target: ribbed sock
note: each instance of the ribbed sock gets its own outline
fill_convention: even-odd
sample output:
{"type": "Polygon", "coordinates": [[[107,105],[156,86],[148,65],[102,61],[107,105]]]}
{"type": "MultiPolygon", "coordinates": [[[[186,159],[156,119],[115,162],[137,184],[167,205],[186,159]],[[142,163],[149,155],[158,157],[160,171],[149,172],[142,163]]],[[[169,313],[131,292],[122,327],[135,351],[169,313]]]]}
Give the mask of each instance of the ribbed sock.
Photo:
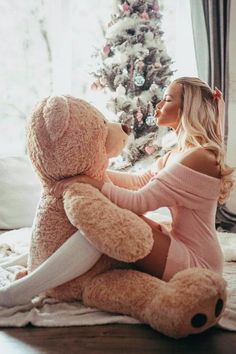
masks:
{"type": "Polygon", "coordinates": [[[78,230],[52,255],[48,259],[32,272],[26,276],[20,279],[15,281],[6,287],[0,288],[0,306],[4,306],[9,307],[28,303],[32,298],[49,289],[53,288],[73,279],[85,273],[98,261],[102,254],[91,244],[87,240],[78,230]]]}

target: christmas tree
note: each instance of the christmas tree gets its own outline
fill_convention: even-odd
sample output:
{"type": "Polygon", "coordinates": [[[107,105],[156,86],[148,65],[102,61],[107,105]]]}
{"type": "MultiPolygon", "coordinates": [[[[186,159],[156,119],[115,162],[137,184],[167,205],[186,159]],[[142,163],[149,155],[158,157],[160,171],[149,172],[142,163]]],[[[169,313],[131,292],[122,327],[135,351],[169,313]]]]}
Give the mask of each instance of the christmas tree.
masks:
{"type": "Polygon", "coordinates": [[[127,1],[119,0],[114,0],[114,12],[105,35],[106,42],[102,50],[98,51],[97,56],[100,61],[98,67],[97,71],[93,73],[96,79],[92,85],[92,89],[104,89],[110,91],[112,94],[108,102],[107,107],[115,113],[119,122],[128,124],[132,130],[132,137],[124,154],[122,167],[126,167],[132,165],[137,161],[149,155],[155,157],[160,155],[160,138],[164,132],[156,126],[156,120],[154,116],[155,108],[156,104],[161,100],[165,88],[169,83],[173,72],[170,68],[172,61],[168,55],[162,38],[163,34],[161,30],[161,16],[159,5],[156,0],[131,0],[127,1]]]}

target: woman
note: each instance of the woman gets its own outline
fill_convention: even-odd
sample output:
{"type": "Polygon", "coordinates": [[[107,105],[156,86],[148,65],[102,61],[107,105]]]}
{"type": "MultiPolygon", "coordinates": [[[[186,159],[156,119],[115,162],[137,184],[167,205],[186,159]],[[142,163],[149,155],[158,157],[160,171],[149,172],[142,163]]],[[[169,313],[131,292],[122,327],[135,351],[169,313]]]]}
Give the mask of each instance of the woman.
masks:
{"type": "MultiPolygon", "coordinates": [[[[114,203],[121,207],[140,215],[164,206],[170,208],[173,220],[171,230],[167,231],[159,225],[151,222],[154,232],[154,245],[150,254],[142,260],[138,261],[137,265],[140,269],[167,281],[176,273],[181,270],[192,267],[208,268],[221,274],[223,270],[223,257],[215,229],[215,215],[218,202],[223,203],[228,197],[233,184],[232,177],[233,169],[228,167],[225,163],[225,155],[223,143],[223,125],[224,103],[221,93],[218,89],[212,90],[207,84],[196,78],[183,77],[175,80],[167,89],[163,99],[156,107],[157,125],[170,127],[176,131],[178,140],[177,147],[156,162],[156,172],[150,170],[142,176],[135,176],[124,173],[109,172],[109,176],[113,184],[97,181],[85,176],[79,176],[75,179],[79,182],[89,183],[98,189],[114,203]]],[[[59,182],[53,192],[60,194],[69,183],[73,182],[73,180],[59,182]]]]}

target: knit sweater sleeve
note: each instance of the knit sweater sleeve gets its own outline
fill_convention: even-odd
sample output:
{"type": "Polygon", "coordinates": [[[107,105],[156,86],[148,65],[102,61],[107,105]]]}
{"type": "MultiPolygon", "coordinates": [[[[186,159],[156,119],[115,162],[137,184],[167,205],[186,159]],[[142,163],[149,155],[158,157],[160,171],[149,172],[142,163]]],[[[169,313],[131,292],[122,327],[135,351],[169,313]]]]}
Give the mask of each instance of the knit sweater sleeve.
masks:
{"type": "Polygon", "coordinates": [[[197,209],[202,208],[203,200],[213,199],[217,197],[217,193],[219,193],[219,187],[215,180],[209,181],[210,177],[186,168],[180,164],[176,164],[170,168],[165,168],[154,177],[143,187],[136,191],[126,189],[109,183],[105,183],[101,190],[103,194],[120,207],[130,210],[139,215],[155,210],[161,207],[172,207],[177,205],[192,209],[197,209]]]}
{"type": "Polygon", "coordinates": [[[132,173],[121,172],[109,170],[108,169],[107,174],[109,178],[114,185],[132,190],[136,190],[143,187],[144,186],[150,181],[152,177],[162,169],[163,165],[163,158],[159,158],[150,168],[147,172],[141,175],[131,174],[132,173]]]}

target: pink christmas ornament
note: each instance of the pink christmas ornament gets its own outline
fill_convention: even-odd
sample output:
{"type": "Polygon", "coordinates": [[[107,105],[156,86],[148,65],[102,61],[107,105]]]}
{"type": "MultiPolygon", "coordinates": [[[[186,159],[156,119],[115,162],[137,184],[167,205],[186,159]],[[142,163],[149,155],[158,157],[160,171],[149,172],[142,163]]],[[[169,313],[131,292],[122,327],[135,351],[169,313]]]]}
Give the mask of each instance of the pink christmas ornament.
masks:
{"type": "Polygon", "coordinates": [[[141,61],[138,61],[137,65],[140,71],[144,71],[143,70],[145,66],[144,62],[140,60],[141,61]]]}
{"type": "Polygon", "coordinates": [[[155,148],[154,146],[146,146],[145,149],[146,153],[150,155],[154,153],[156,149],[155,148]]]}
{"type": "Polygon", "coordinates": [[[97,80],[93,82],[91,86],[90,85],[91,90],[95,91],[100,90],[102,90],[104,87],[101,85],[99,80],[97,80]]]}
{"type": "Polygon", "coordinates": [[[139,122],[142,120],[143,116],[143,115],[140,109],[139,109],[137,113],[136,117],[139,122]]]}
{"type": "Polygon", "coordinates": [[[107,56],[110,52],[110,47],[106,45],[106,46],[103,47],[103,53],[107,56]]]}
{"type": "Polygon", "coordinates": [[[126,1],[122,6],[122,10],[125,12],[128,12],[130,8],[130,7],[126,1]]]}
{"type": "Polygon", "coordinates": [[[105,77],[101,77],[99,80],[100,85],[103,87],[105,87],[107,83],[107,81],[105,77]]]}
{"type": "Polygon", "coordinates": [[[94,81],[90,87],[92,91],[96,91],[98,88],[96,83],[94,81]]]}
{"type": "Polygon", "coordinates": [[[153,5],[153,9],[154,11],[159,12],[160,9],[157,1],[155,1],[153,5]]]}
{"type": "Polygon", "coordinates": [[[149,19],[149,16],[147,12],[146,11],[142,11],[144,12],[140,14],[140,18],[147,20],[149,19]]]}
{"type": "Polygon", "coordinates": [[[161,68],[161,66],[162,66],[160,62],[155,62],[154,66],[156,67],[154,68],[161,68]]]}

